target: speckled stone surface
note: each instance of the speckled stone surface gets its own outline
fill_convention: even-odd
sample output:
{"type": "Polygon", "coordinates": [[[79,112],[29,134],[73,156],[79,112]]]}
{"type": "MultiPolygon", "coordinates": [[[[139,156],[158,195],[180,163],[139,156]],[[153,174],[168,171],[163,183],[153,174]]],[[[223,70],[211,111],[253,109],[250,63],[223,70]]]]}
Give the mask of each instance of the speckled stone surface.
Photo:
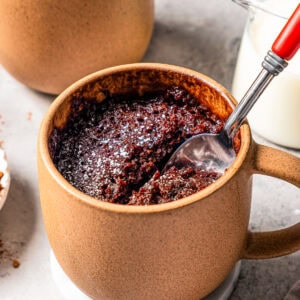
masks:
{"type": "MultiPolygon", "coordinates": [[[[40,121],[54,97],[34,92],[16,81],[0,66],[0,140],[4,142],[12,177],[11,188],[7,201],[0,213],[0,237],[4,248],[10,252],[10,257],[0,261],[0,299],[8,300],[29,299],[62,300],[63,298],[55,284],[51,274],[49,262],[49,245],[44,231],[39,201],[36,166],[36,140],[40,121]],[[18,259],[20,263],[19,268],[13,268],[11,259],[18,259]]],[[[157,0],[156,5],[156,20],[154,34],[144,61],[169,63],[188,67],[209,75],[230,89],[239,45],[247,15],[246,11],[229,0],[213,0],[209,1],[199,0],[157,0]]],[[[256,299],[271,300],[282,300],[289,289],[300,277],[300,251],[285,257],[261,261],[243,261],[241,272],[237,285],[230,299],[235,300],[239,299],[248,300],[256,299]]],[[[300,190],[277,179],[256,175],[254,179],[253,200],[250,225],[252,230],[270,230],[292,224],[300,221],[300,190]]],[[[254,136],[258,142],[269,144],[264,139],[254,136]]],[[[281,148],[299,156],[300,152],[281,148]]]]}

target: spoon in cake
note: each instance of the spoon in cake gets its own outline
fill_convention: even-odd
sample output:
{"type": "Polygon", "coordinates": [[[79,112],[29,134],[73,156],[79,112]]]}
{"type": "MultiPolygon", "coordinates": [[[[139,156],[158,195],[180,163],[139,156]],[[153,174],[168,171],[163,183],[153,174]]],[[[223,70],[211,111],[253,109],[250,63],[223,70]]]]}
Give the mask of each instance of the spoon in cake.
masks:
{"type": "Polygon", "coordinates": [[[267,54],[262,63],[262,70],[242,99],[228,118],[221,132],[217,134],[212,134],[206,133],[193,136],[183,143],[173,154],[164,167],[163,172],[164,174],[170,167],[175,166],[179,169],[186,166],[207,171],[211,171],[223,174],[228,167],[232,164],[236,156],[233,145],[233,140],[235,135],[245,119],[248,113],[274,77],[280,73],[288,65],[288,61],[295,55],[300,46],[300,3],[285,25],[273,44],[272,49],[267,54]]]}

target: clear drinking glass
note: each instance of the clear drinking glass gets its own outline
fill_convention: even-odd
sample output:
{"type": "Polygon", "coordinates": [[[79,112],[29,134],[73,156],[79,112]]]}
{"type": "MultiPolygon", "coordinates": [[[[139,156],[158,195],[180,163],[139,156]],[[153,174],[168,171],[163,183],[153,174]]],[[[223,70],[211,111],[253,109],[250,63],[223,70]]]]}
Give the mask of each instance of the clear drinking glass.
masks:
{"type": "MultiPolygon", "coordinates": [[[[248,119],[252,129],[258,134],[275,143],[283,146],[300,149],[300,52],[289,62],[289,65],[284,72],[274,79],[268,88],[263,94],[249,114],[248,119]]],[[[261,68],[261,63],[268,50],[271,48],[273,42],[283,26],[296,7],[299,2],[298,0],[251,0],[247,1],[243,0],[235,0],[233,1],[244,6],[248,9],[249,13],[240,48],[233,81],[232,92],[237,100],[241,99],[243,95],[261,68]]]]}

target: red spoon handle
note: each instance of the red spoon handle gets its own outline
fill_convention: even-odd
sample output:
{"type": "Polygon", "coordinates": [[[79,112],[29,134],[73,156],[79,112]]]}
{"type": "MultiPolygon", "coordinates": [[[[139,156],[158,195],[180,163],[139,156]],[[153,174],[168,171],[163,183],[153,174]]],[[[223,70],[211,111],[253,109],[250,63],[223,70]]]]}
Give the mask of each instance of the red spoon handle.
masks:
{"type": "Polygon", "coordinates": [[[286,60],[290,60],[296,53],[300,46],[300,3],[297,7],[293,13],[280,33],[273,44],[272,51],[280,57],[286,60]]]}

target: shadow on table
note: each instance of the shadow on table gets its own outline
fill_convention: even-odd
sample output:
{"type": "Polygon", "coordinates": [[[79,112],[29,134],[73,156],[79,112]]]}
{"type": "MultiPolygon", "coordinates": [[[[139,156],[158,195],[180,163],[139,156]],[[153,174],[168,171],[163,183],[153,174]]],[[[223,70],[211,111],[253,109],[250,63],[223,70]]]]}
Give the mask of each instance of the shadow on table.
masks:
{"type": "Polygon", "coordinates": [[[0,213],[0,238],[1,242],[0,247],[0,277],[6,276],[13,268],[14,260],[18,260],[24,250],[31,239],[34,232],[37,216],[37,209],[36,204],[38,196],[33,194],[33,189],[30,184],[26,179],[18,177],[18,174],[13,174],[10,188],[7,200],[0,213]]]}

